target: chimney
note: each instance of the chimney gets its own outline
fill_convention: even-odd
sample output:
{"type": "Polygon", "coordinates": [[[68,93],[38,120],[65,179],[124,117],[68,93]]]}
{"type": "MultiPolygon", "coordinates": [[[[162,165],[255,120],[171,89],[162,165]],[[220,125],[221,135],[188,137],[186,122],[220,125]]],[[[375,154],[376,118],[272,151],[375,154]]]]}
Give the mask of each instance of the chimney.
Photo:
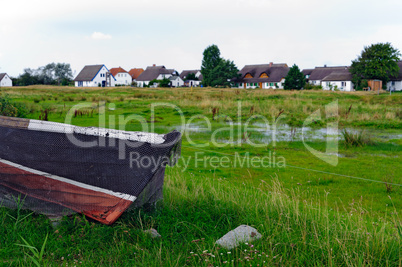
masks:
{"type": "Polygon", "coordinates": [[[269,67],[272,67],[273,63],[274,62],[270,62],[269,65],[269,67]]]}
{"type": "Polygon", "coordinates": [[[324,67],[325,68],[328,66],[325,64],[324,67]]]}
{"type": "Polygon", "coordinates": [[[155,65],[157,64],[153,64],[153,67],[157,66],[155,65]]]}

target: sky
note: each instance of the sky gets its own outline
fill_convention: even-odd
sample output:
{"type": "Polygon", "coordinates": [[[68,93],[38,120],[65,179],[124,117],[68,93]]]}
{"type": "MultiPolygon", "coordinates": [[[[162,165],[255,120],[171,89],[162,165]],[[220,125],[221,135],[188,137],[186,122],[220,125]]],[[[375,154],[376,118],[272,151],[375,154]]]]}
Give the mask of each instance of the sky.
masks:
{"type": "Polygon", "coordinates": [[[52,62],[70,63],[75,77],[85,65],[105,64],[109,69],[120,66],[128,71],[132,68],[145,68],[153,64],[180,71],[187,69],[200,69],[204,49],[213,44],[218,46],[223,58],[232,60],[239,69],[248,64],[286,63],[290,66],[296,63],[301,69],[324,65],[333,66],[347,66],[359,55],[364,47],[372,44],[390,42],[394,48],[402,50],[402,0],[336,0],[173,0],[96,0],[71,0],[67,1],[51,0],[15,0],[0,2],[0,73],[5,72],[14,78],[23,72],[24,68],[37,68],[52,62]]]}

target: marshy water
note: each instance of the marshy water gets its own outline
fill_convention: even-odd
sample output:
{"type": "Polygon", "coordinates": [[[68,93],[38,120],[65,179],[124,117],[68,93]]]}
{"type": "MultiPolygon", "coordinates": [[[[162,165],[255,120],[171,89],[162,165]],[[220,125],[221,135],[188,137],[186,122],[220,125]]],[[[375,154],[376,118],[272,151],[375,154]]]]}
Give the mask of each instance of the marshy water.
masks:
{"type": "MultiPolygon", "coordinates": [[[[295,127],[285,124],[281,124],[274,127],[272,125],[261,123],[255,123],[247,125],[236,122],[229,122],[211,126],[208,126],[206,122],[202,123],[197,122],[183,125],[179,125],[168,127],[171,130],[175,129],[182,132],[186,132],[189,134],[205,134],[210,135],[217,130],[230,132],[232,130],[236,136],[239,131],[244,131],[245,127],[247,127],[247,135],[242,134],[242,138],[246,138],[254,142],[265,143],[269,143],[275,140],[277,142],[282,142],[303,141],[308,142],[333,140],[335,139],[342,140],[343,138],[342,131],[346,130],[350,133],[357,134],[363,131],[365,135],[367,135],[371,138],[386,141],[396,139],[402,139],[402,131],[393,129],[373,129],[369,128],[362,129],[349,127],[345,128],[336,128],[332,127],[324,128],[300,127],[295,127]]],[[[224,143],[237,143],[237,140],[233,141],[229,139],[220,138],[220,141],[224,143]]]]}

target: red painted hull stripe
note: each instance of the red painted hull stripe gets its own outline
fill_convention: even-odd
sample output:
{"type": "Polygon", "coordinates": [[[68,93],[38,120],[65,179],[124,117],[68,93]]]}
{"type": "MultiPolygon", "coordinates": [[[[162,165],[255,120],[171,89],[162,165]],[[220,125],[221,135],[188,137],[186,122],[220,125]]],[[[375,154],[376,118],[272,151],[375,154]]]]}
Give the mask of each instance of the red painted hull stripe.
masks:
{"type": "Polygon", "coordinates": [[[81,212],[90,217],[102,223],[110,225],[118,219],[121,215],[134,201],[106,193],[86,188],[38,174],[7,164],[3,161],[0,161],[0,184],[23,194],[42,200],[58,204],[71,209],[77,212],[81,212]]]}

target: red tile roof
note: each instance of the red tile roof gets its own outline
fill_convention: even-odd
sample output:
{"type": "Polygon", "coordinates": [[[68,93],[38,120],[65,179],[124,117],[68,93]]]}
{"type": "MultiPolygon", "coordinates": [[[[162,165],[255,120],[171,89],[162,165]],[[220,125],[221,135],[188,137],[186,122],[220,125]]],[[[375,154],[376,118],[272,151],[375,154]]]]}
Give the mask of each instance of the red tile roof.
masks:
{"type": "Polygon", "coordinates": [[[115,78],[117,74],[120,73],[126,73],[128,72],[124,70],[124,69],[120,67],[118,68],[114,68],[110,69],[110,72],[115,78]]]}
{"type": "Polygon", "coordinates": [[[130,76],[131,74],[132,79],[137,79],[140,74],[144,72],[144,69],[140,68],[133,68],[135,69],[131,69],[129,72],[130,76]]]}

